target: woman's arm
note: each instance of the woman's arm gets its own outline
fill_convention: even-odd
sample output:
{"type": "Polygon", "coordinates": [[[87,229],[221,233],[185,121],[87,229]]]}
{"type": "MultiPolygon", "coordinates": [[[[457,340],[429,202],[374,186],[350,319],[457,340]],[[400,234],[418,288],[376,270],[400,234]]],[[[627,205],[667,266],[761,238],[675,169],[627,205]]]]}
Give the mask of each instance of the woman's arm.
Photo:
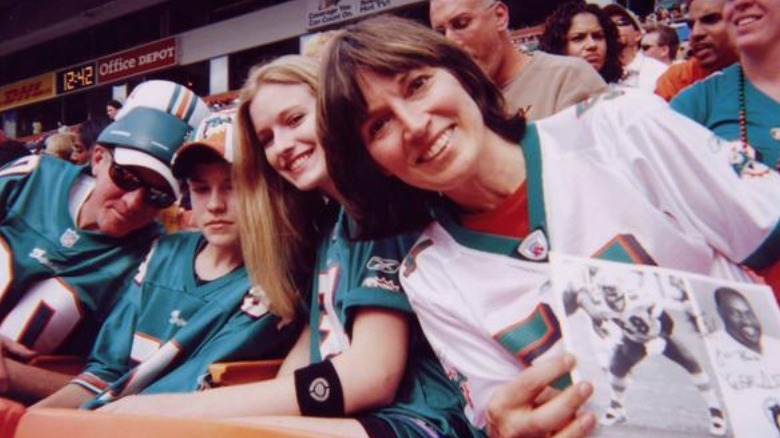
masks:
{"type": "Polygon", "coordinates": [[[298,339],[293,347],[288,353],[283,362],[277,374],[277,378],[284,376],[291,376],[294,371],[307,365],[310,363],[310,328],[307,324],[303,329],[298,339]]]}
{"type": "MultiPolygon", "coordinates": [[[[359,310],[354,322],[352,340],[349,350],[331,360],[340,380],[344,396],[345,413],[349,415],[361,411],[386,405],[391,403],[404,373],[409,342],[409,329],[406,315],[397,311],[370,308],[359,310]]],[[[227,418],[266,415],[300,415],[296,394],[294,378],[287,363],[299,362],[299,359],[289,358],[300,354],[301,345],[308,344],[301,339],[307,334],[302,336],[290,354],[277,378],[269,381],[219,388],[192,394],[165,394],[126,397],[104,407],[102,411],[185,417],[210,418],[227,418]]]]}

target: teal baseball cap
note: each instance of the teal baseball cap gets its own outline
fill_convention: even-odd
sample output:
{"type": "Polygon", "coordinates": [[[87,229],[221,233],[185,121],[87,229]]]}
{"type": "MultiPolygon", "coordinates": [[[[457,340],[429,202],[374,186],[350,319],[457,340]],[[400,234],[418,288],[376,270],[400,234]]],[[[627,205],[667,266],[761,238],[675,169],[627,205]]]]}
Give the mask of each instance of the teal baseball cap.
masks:
{"type": "Polygon", "coordinates": [[[145,167],[161,175],[168,183],[173,193],[179,195],[179,185],[171,170],[171,163],[175,154],[199,123],[211,113],[205,102],[193,92],[184,86],[168,81],[155,80],[144,82],[135,88],[118,114],[115,121],[105,128],[98,137],[97,143],[113,146],[114,161],[120,165],[145,167]]]}

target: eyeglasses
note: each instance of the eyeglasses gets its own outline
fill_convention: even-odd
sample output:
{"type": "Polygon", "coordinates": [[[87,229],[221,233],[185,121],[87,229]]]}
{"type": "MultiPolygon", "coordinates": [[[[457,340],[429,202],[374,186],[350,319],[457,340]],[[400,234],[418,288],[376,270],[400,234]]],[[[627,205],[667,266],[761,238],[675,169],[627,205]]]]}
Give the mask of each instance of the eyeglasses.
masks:
{"type": "Polygon", "coordinates": [[[616,18],[612,20],[615,25],[619,27],[630,26],[634,27],[630,20],[620,17],[621,18],[616,18]]]}
{"type": "Polygon", "coordinates": [[[145,182],[140,178],[131,170],[115,162],[113,154],[108,154],[111,158],[111,164],[108,172],[111,179],[114,184],[121,189],[127,192],[131,192],[144,187],[144,201],[149,205],[155,208],[162,209],[171,206],[175,201],[175,196],[171,191],[155,187],[145,182]]]}

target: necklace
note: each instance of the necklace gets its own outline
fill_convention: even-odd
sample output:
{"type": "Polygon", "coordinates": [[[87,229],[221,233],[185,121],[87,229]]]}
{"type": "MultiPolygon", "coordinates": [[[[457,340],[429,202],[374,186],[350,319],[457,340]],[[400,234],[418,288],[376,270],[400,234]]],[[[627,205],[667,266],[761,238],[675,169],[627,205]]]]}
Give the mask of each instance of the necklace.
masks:
{"type": "Polygon", "coordinates": [[[747,135],[746,105],[746,103],[744,71],[740,65],[739,72],[739,112],[738,117],[740,141],[744,150],[749,151],[749,145],[747,135]]]}

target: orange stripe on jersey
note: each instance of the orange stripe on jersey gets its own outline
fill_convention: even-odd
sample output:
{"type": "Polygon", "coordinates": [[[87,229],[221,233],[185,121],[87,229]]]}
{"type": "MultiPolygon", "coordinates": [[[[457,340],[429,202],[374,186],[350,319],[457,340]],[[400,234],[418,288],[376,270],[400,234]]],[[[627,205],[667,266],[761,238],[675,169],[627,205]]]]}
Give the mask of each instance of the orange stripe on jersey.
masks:
{"type": "Polygon", "coordinates": [[[107,389],[109,384],[97,376],[91,373],[81,373],[73,379],[73,380],[78,382],[85,386],[89,387],[90,390],[99,393],[107,389]]]}
{"type": "Polygon", "coordinates": [[[547,304],[540,303],[529,316],[502,330],[493,336],[495,340],[525,364],[529,365],[561,339],[560,327],[556,317],[547,304]]]}
{"type": "Polygon", "coordinates": [[[183,93],[181,97],[180,103],[175,112],[175,114],[179,119],[184,119],[184,115],[194,96],[190,90],[182,88],[183,93]]]}
{"type": "Polygon", "coordinates": [[[636,238],[630,234],[621,234],[614,237],[594,253],[592,257],[599,259],[627,263],[656,266],[657,264],[650,254],[645,250],[636,238]]]}

